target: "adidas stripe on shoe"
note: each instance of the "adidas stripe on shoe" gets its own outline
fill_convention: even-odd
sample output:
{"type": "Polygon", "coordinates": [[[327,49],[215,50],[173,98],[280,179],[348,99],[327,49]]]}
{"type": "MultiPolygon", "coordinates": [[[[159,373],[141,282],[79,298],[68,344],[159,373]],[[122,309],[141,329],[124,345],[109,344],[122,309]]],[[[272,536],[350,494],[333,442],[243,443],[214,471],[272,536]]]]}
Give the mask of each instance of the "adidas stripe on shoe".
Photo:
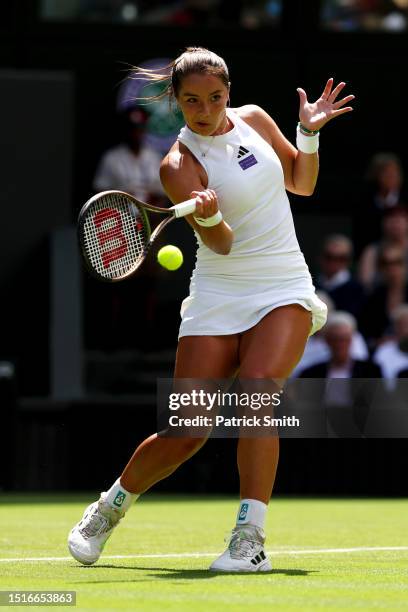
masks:
{"type": "Polygon", "coordinates": [[[238,526],[233,529],[228,543],[228,547],[226,551],[212,563],[209,569],[212,571],[237,572],[261,572],[270,571],[272,568],[264,549],[265,536],[263,530],[254,525],[248,524],[243,526],[238,526]]]}

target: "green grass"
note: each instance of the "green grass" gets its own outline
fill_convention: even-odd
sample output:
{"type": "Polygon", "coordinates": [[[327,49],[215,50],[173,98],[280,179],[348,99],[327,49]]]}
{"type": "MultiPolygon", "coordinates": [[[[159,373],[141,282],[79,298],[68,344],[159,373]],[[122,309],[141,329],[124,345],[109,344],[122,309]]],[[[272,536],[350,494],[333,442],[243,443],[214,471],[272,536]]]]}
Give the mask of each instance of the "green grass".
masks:
{"type": "MultiPolygon", "coordinates": [[[[51,561],[0,561],[0,590],[76,590],[78,610],[126,610],[194,612],[286,610],[308,611],[323,610],[406,610],[408,606],[408,545],[407,530],[408,500],[348,499],[298,499],[276,498],[271,501],[267,525],[267,550],[271,552],[273,572],[253,575],[214,574],[207,571],[208,564],[224,549],[223,536],[233,525],[238,502],[233,498],[170,496],[148,494],[139,500],[120,525],[107,545],[103,556],[96,566],[84,567],[70,559],[51,561]],[[328,549],[366,547],[398,547],[406,546],[406,550],[370,550],[343,552],[323,552],[328,549]],[[188,553],[185,557],[144,557],[137,555],[188,553]],[[132,558],[118,559],[113,555],[136,555],[132,558]],[[193,553],[209,554],[195,557],[193,553]]],[[[39,557],[67,557],[66,536],[70,528],[81,516],[84,508],[95,496],[76,495],[0,495],[0,559],[39,557]]]]}

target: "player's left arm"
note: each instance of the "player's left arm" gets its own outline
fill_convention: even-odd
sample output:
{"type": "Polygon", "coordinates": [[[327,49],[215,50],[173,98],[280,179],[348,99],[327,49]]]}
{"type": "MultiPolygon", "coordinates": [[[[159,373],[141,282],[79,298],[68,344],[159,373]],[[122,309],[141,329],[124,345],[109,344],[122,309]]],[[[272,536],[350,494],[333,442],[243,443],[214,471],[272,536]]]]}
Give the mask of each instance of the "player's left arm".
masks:
{"type": "MultiPolygon", "coordinates": [[[[242,118],[248,122],[273,147],[281,162],[283,170],[286,190],[301,195],[312,195],[317,181],[319,166],[318,153],[305,153],[295,148],[286,138],[270,115],[261,108],[253,104],[243,108],[242,118]]],[[[306,129],[314,131],[319,130],[330,120],[353,109],[349,106],[344,107],[345,104],[353,99],[355,95],[349,95],[336,102],[336,98],[346,84],[342,81],[333,89],[333,80],[331,77],[327,82],[322,94],[316,102],[310,104],[303,89],[297,88],[300,100],[299,118],[300,122],[306,129]]]]}

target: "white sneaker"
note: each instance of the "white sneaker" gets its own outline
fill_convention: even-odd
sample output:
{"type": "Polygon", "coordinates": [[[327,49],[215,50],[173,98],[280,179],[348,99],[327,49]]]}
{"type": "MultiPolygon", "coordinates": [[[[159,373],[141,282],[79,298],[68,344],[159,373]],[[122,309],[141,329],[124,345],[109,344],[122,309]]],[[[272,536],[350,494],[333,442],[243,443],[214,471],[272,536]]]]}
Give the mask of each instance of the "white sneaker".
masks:
{"type": "Polygon", "coordinates": [[[264,572],[272,570],[270,562],[266,555],[264,548],[265,536],[263,530],[253,525],[249,525],[238,526],[233,529],[228,543],[228,547],[226,551],[212,563],[209,569],[212,571],[237,572],[264,572]]]}
{"type": "Polygon", "coordinates": [[[87,507],[82,518],[79,522],[71,531],[68,537],[68,547],[71,554],[75,559],[85,565],[90,565],[94,563],[99,559],[106,542],[112,533],[115,527],[124,515],[124,513],[111,507],[104,499],[102,495],[99,501],[93,503],[87,507]]]}

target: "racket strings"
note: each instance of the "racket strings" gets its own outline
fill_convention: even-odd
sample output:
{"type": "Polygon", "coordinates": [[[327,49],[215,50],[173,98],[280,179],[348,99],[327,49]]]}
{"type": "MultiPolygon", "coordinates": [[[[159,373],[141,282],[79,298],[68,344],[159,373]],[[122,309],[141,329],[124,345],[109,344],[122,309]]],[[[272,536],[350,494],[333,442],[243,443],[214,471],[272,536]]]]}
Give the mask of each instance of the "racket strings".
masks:
{"type": "Polygon", "coordinates": [[[122,277],[135,270],[143,258],[146,252],[150,232],[144,216],[133,203],[130,204],[126,197],[120,194],[110,194],[94,201],[88,210],[83,227],[84,247],[90,264],[98,274],[107,279],[113,279],[122,277]]]}

